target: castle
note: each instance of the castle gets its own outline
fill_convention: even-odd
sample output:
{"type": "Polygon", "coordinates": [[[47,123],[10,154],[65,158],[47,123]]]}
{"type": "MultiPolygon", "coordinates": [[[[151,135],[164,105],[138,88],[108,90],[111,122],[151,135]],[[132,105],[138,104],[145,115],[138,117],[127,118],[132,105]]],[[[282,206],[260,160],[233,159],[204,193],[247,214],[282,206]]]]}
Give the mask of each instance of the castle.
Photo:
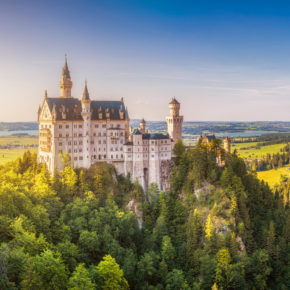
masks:
{"type": "Polygon", "coordinates": [[[43,102],[38,111],[39,141],[38,162],[45,163],[52,174],[57,170],[62,169],[64,165],[63,158],[64,153],[69,154],[72,167],[77,168],[88,168],[96,162],[106,162],[114,165],[119,174],[130,175],[132,181],[138,180],[141,186],[146,190],[151,182],[155,182],[161,190],[169,190],[169,181],[172,165],[173,147],[178,140],[182,138],[182,130],[183,116],[179,116],[180,104],[174,97],[169,105],[170,115],[166,118],[168,134],[152,133],[147,132],[145,119],[141,120],[139,128],[134,130],[130,134],[129,115],[123,99],[119,101],[111,101],[91,100],[86,82],[81,100],[71,96],[72,82],[66,58],[60,83],[61,97],[53,98],[49,97],[46,90],[43,102]]]}

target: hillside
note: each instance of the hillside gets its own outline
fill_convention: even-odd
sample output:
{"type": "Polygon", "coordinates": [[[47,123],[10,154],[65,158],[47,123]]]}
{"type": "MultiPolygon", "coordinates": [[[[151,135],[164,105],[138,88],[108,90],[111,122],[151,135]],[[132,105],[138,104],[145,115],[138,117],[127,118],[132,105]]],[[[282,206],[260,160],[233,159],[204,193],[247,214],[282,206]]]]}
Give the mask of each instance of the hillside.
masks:
{"type": "Polygon", "coordinates": [[[101,162],[88,169],[73,170],[69,165],[52,178],[43,166],[36,164],[36,155],[27,153],[21,158],[0,167],[0,289],[213,289],[290,289],[290,270],[289,266],[290,238],[289,186],[282,187],[274,194],[267,186],[246,170],[245,162],[234,154],[228,155],[216,144],[211,148],[201,145],[187,151],[181,142],[175,146],[176,157],[170,192],[164,194],[152,183],[146,195],[137,183],[132,184],[129,179],[118,175],[110,165],[101,162]],[[221,152],[226,166],[222,169],[216,165],[216,152],[221,152]]]}

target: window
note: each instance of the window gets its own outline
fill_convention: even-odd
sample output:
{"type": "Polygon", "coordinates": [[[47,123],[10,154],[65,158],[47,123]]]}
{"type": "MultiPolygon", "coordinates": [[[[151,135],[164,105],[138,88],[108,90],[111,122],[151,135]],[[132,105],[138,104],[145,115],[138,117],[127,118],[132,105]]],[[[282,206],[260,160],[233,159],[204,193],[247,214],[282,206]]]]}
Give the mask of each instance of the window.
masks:
{"type": "Polygon", "coordinates": [[[99,139],[98,144],[101,144],[101,140],[100,141],[99,139]]]}
{"type": "Polygon", "coordinates": [[[69,134],[66,134],[66,137],[69,137],[69,134]]]}
{"type": "Polygon", "coordinates": [[[75,162],[77,159],[77,157],[74,157],[75,162]]]}
{"type": "Polygon", "coordinates": [[[91,141],[91,144],[94,144],[94,141],[91,141]]]}
{"type": "Polygon", "coordinates": [[[71,145],[71,142],[68,142],[68,145],[71,145]]]}
{"type": "Polygon", "coordinates": [[[79,125],[79,128],[82,128],[82,125],[79,125]]]}
{"type": "Polygon", "coordinates": [[[96,125],[95,124],[95,128],[98,128],[100,126],[96,125]]]}
{"type": "Polygon", "coordinates": [[[74,137],[77,137],[77,133],[74,133],[74,137]]]}
{"type": "Polygon", "coordinates": [[[121,158],[123,158],[123,154],[121,154],[121,158]]]}
{"type": "Polygon", "coordinates": [[[111,159],[113,159],[113,155],[111,155],[111,159]]]}
{"type": "Polygon", "coordinates": [[[62,134],[60,132],[59,137],[62,137],[62,134]]]}
{"type": "Polygon", "coordinates": [[[104,139],[103,144],[106,144],[106,140],[105,141],[104,139]]]}
{"type": "Polygon", "coordinates": [[[69,125],[66,125],[66,128],[69,128],[69,125]]]}
{"type": "Polygon", "coordinates": [[[83,157],[81,156],[80,155],[79,160],[83,160],[83,157]]]}
{"type": "Polygon", "coordinates": [[[81,141],[79,141],[79,145],[82,145],[84,143],[81,141]]]}
{"type": "Polygon", "coordinates": [[[99,131],[98,136],[101,136],[101,132],[100,133],[99,131]]]}
{"type": "Polygon", "coordinates": [[[71,153],[71,149],[70,150],[69,148],[68,153],[71,153]]]}
{"type": "Polygon", "coordinates": [[[77,141],[74,141],[74,145],[77,145],[77,141]]]}
{"type": "Polygon", "coordinates": [[[82,133],[79,133],[79,137],[82,137],[82,133]]]}
{"type": "Polygon", "coordinates": [[[103,136],[106,136],[106,133],[104,131],[103,136]]]}
{"type": "Polygon", "coordinates": [[[103,123],[102,128],[106,128],[106,125],[104,124],[103,123]]]}
{"type": "Polygon", "coordinates": [[[80,154],[82,151],[82,149],[79,149],[80,154]]]}
{"type": "Polygon", "coordinates": [[[62,146],[62,142],[59,142],[59,146],[62,146]]]}
{"type": "Polygon", "coordinates": [[[62,125],[59,125],[60,130],[62,127],[62,125]]]}

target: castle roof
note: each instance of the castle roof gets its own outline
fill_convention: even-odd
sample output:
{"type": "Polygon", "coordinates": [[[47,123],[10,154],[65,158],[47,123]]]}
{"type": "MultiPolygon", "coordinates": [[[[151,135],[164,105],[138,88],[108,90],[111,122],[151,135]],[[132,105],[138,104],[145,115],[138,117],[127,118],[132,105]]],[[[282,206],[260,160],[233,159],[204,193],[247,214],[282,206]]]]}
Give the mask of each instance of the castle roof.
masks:
{"type": "MultiPolygon", "coordinates": [[[[50,110],[52,112],[53,107],[55,107],[56,116],[56,120],[68,120],[72,121],[74,120],[78,121],[83,119],[81,115],[82,109],[81,100],[74,98],[47,98],[46,100],[50,110]],[[65,118],[63,118],[63,111],[65,114],[65,118]]],[[[128,112],[124,105],[124,103],[120,101],[91,101],[91,110],[92,114],[91,119],[94,120],[107,120],[107,114],[109,114],[109,120],[125,120],[129,118],[128,112]]]]}
{"type": "Polygon", "coordinates": [[[169,104],[180,104],[175,98],[174,96],[169,104]]]}
{"type": "Polygon", "coordinates": [[[90,98],[87,86],[87,81],[85,81],[85,85],[83,94],[82,101],[86,101],[84,102],[90,101],[90,98]]]}
{"type": "Polygon", "coordinates": [[[70,72],[68,68],[67,60],[67,56],[65,54],[65,62],[62,73],[64,77],[65,76],[68,78],[70,78],[70,72]]]}
{"type": "Polygon", "coordinates": [[[148,139],[152,140],[151,139],[155,140],[164,139],[169,139],[169,135],[167,135],[159,133],[145,133],[142,135],[142,139],[148,139]]]}
{"type": "Polygon", "coordinates": [[[140,130],[138,128],[133,130],[133,135],[141,135],[142,134],[140,130]]]}

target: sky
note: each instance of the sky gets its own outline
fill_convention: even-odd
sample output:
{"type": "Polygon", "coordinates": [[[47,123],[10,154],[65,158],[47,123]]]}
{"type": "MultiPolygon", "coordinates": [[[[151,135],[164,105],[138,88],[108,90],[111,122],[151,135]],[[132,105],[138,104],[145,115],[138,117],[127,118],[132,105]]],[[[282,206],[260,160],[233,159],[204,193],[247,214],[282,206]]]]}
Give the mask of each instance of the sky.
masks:
{"type": "Polygon", "coordinates": [[[43,102],[45,88],[49,97],[58,97],[60,93],[59,83],[66,53],[73,83],[72,96],[81,98],[86,78],[91,99],[102,100],[118,100],[123,97],[128,108],[131,119],[164,120],[169,111],[168,104],[174,95],[181,104],[181,113],[186,121],[290,121],[290,1],[251,0],[219,1],[124,0],[120,1],[106,0],[32,0],[0,0],[0,121],[36,121],[38,107],[43,102]]]}

